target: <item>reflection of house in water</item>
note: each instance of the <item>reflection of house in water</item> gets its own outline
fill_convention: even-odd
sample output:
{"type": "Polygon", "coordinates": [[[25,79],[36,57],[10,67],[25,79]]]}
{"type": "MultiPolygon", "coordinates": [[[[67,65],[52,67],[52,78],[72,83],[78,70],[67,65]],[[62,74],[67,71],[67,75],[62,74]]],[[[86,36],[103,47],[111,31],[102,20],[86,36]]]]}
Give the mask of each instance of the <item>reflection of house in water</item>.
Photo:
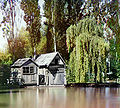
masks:
{"type": "Polygon", "coordinates": [[[38,56],[35,57],[35,59],[27,58],[19,59],[11,66],[11,70],[12,72],[16,71],[18,72],[18,76],[16,77],[24,79],[25,83],[25,84],[29,84],[46,85],[62,85],[66,84],[66,80],[65,75],[66,75],[65,70],[65,63],[63,59],[59,53],[58,52],[54,52],[52,53],[42,54],[38,56]]]}
{"type": "Polygon", "coordinates": [[[37,97],[38,101],[37,99],[37,104],[39,104],[41,108],[49,108],[47,107],[52,108],[54,105],[54,108],[66,108],[65,103],[66,105],[66,98],[67,94],[66,96],[67,89],[63,87],[51,87],[53,88],[47,87],[40,87],[42,88],[37,88],[37,97]],[[62,103],[63,104],[60,103],[61,101],[62,103]]]}

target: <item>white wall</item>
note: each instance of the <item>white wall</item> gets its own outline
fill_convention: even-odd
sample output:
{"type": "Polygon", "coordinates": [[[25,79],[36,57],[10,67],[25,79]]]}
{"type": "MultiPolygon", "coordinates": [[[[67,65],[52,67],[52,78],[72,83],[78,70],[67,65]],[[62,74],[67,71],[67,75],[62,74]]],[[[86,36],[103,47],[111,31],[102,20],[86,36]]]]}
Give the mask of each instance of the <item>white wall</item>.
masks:
{"type": "Polygon", "coordinates": [[[11,68],[11,72],[15,72],[13,71],[18,72],[18,78],[23,78],[25,80],[25,84],[28,84],[37,83],[37,73],[36,73],[38,68],[35,64],[31,62],[31,63],[28,64],[23,66],[20,68],[11,68]],[[23,74],[23,67],[34,67],[34,73],[32,74],[30,74],[26,75],[28,74],[23,74]]]}
{"type": "Polygon", "coordinates": [[[23,66],[22,68],[25,67],[34,67],[34,74],[30,74],[26,75],[28,74],[23,74],[23,68],[22,70],[21,74],[22,72],[22,77],[25,81],[25,84],[28,84],[37,83],[37,72],[36,74],[37,70],[37,66],[33,63],[32,62],[28,64],[23,66]]]}

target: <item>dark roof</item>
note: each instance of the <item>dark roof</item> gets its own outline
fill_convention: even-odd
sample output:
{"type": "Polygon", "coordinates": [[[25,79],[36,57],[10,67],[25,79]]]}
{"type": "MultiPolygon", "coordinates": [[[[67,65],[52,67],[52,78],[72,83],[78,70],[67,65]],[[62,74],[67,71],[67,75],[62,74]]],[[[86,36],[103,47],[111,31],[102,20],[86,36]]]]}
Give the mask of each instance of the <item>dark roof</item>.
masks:
{"type": "Polygon", "coordinates": [[[57,54],[59,55],[63,62],[65,65],[65,63],[60,54],[58,53],[60,52],[51,52],[53,53],[41,54],[35,61],[35,63],[38,64],[39,68],[41,66],[49,66],[50,64],[57,54]]]}
{"type": "Polygon", "coordinates": [[[58,53],[60,52],[55,52],[51,53],[43,54],[39,55],[39,58],[38,56],[36,60],[29,58],[18,59],[11,67],[15,68],[13,67],[19,67],[23,66],[26,62],[30,60],[35,64],[40,67],[43,66],[47,66],[48,67],[53,60],[57,54],[58,54],[64,64],[65,64],[65,63],[60,54],[58,53]]]}
{"type": "Polygon", "coordinates": [[[30,60],[31,61],[35,64],[37,64],[30,58],[22,58],[24,59],[19,59],[12,65],[10,66],[13,67],[20,67],[26,63],[26,62],[30,60]]]}

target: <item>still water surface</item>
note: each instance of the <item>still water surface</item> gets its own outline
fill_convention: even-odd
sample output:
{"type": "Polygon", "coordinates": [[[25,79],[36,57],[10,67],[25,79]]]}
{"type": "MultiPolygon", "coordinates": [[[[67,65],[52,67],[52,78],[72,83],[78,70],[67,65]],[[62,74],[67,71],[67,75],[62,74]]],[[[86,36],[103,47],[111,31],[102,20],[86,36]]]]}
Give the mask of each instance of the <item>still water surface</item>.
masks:
{"type": "Polygon", "coordinates": [[[15,90],[11,90],[10,93],[5,92],[7,91],[1,92],[0,90],[0,108],[120,108],[120,88],[73,88],[55,87],[43,87],[39,88],[30,88],[15,90]]]}

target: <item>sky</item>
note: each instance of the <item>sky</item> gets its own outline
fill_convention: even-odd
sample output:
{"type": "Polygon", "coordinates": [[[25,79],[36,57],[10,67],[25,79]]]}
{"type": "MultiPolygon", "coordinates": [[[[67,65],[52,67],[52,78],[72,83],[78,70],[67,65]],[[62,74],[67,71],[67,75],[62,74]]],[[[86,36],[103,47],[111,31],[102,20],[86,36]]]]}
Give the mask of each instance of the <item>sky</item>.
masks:
{"type": "MultiPolygon", "coordinates": [[[[5,37],[3,37],[2,27],[0,27],[0,51],[5,51],[5,50],[7,47],[7,41],[5,37]]],[[[43,8],[44,0],[39,0],[40,8],[41,6],[40,11],[41,15],[43,15],[43,11],[44,13],[43,8]]],[[[25,27],[26,25],[26,23],[24,21],[23,19],[19,24],[18,26],[20,30],[21,27],[25,27]]],[[[16,13],[19,13],[15,16],[17,16],[21,15],[19,14],[20,12],[23,13],[23,11],[19,9],[18,9],[16,13]]],[[[2,21],[2,17],[3,17],[1,10],[0,11],[0,23],[2,21]]],[[[42,23],[45,19],[46,18],[42,18],[42,23]]],[[[18,18],[20,17],[16,17],[18,18]]]]}

